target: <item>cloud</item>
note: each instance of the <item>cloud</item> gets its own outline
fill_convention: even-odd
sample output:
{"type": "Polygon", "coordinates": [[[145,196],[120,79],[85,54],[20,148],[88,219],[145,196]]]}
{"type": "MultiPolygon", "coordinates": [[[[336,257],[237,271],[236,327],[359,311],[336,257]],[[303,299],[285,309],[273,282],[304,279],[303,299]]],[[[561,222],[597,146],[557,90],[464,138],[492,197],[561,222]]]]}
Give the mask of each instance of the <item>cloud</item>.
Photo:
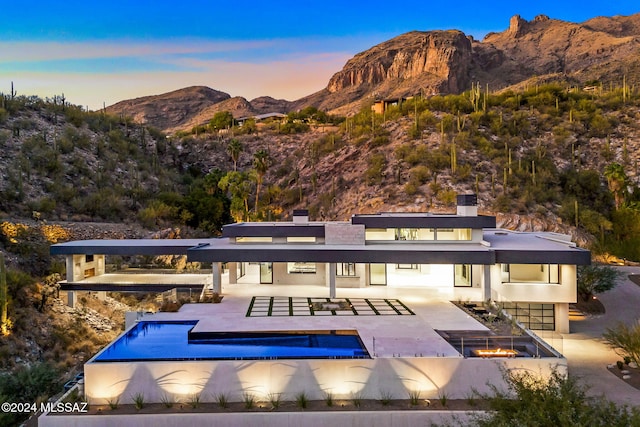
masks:
{"type": "Polygon", "coordinates": [[[292,100],[308,95],[325,87],[329,79],[349,58],[351,54],[326,52],[325,53],[290,55],[284,59],[255,63],[243,61],[206,60],[194,58],[185,59],[189,69],[173,71],[139,71],[116,73],[74,73],[31,71],[22,72],[17,76],[10,76],[0,70],[0,88],[9,87],[10,81],[14,81],[16,88],[20,94],[50,97],[64,93],[69,102],[95,109],[102,108],[103,104],[110,105],[122,100],[143,96],[159,94],[194,85],[202,85],[226,92],[234,96],[242,96],[249,99],[264,95],[292,100]]]}
{"type": "Polygon", "coordinates": [[[0,63],[31,62],[66,60],[135,57],[159,57],[167,55],[177,55],[230,52],[272,48],[275,41],[266,40],[244,41],[217,41],[194,39],[185,39],[183,40],[163,40],[145,43],[122,40],[118,41],[72,42],[0,42],[0,63]]]}

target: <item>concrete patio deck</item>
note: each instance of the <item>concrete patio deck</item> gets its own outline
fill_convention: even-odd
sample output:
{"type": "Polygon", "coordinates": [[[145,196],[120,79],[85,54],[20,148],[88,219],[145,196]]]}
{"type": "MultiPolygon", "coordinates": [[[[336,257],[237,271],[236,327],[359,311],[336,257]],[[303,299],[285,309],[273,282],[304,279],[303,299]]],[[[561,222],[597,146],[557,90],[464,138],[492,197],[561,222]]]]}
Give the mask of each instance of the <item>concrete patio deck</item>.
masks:
{"type": "Polygon", "coordinates": [[[161,313],[145,316],[144,320],[160,320],[169,319],[200,320],[193,332],[214,331],[257,331],[296,330],[357,330],[369,353],[378,357],[460,357],[459,353],[434,330],[470,330],[487,331],[486,327],[451,303],[448,298],[451,294],[444,288],[406,288],[372,287],[364,289],[338,289],[337,299],[346,298],[361,299],[398,299],[416,315],[377,315],[357,316],[350,312],[327,316],[312,316],[306,315],[257,317],[246,317],[253,296],[274,296],[324,298],[328,297],[328,288],[321,286],[299,286],[287,285],[227,284],[223,274],[223,302],[219,304],[186,304],[176,313],[161,313]]]}

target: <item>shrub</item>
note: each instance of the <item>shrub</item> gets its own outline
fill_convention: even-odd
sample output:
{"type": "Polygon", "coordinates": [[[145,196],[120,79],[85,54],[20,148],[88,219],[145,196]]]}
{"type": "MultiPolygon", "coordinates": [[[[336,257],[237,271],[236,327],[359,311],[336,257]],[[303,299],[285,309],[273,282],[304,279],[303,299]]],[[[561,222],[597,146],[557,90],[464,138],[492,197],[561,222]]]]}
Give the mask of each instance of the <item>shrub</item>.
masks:
{"type": "Polygon", "coordinates": [[[305,392],[304,391],[299,393],[295,396],[296,405],[302,409],[306,409],[308,405],[308,398],[305,392]]]}
{"type": "Polygon", "coordinates": [[[244,393],[243,394],[243,399],[244,405],[246,409],[252,409],[255,405],[255,397],[252,393],[246,392],[244,393]]]}
{"type": "Polygon", "coordinates": [[[585,301],[589,300],[594,294],[602,293],[616,287],[616,282],[622,275],[619,271],[612,267],[604,265],[593,264],[591,265],[578,266],[577,271],[577,282],[578,292],[581,298],[585,301]]]}
{"type": "Polygon", "coordinates": [[[608,344],[619,352],[625,357],[625,363],[627,359],[640,365],[640,322],[628,327],[625,323],[618,323],[615,327],[607,329],[603,335],[603,337],[608,344]]]}
{"type": "Polygon", "coordinates": [[[601,397],[588,397],[584,386],[580,385],[575,378],[566,376],[556,371],[548,378],[543,378],[529,372],[505,372],[505,378],[509,389],[503,390],[491,385],[492,394],[484,394],[480,396],[488,401],[490,410],[476,416],[474,424],[481,427],[522,425],[535,426],[607,426],[618,425],[623,426],[640,425],[640,411],[636,408],[619,407],[601,397]]]}
{"type": "Polygon", "coordinates": [[[418,390],[412,390],[410,391],[409,392],[409,400],[411,405],[414,406],[418,405],[421,396],[421,392],[418,390]]]}

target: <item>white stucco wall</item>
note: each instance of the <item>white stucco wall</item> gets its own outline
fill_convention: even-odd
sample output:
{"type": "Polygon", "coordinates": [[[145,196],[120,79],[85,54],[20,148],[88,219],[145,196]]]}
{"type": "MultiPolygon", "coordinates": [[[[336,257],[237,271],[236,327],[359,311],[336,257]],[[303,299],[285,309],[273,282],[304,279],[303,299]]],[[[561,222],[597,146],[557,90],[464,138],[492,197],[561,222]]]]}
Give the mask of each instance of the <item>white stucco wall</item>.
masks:
{"type": "Polygon", "coordinates": [[[289,274],[288,272],[287,263],[273,263],[273,284],[284,285],[322,285],[325,281],[327,264],[323,263],[316,263],[316,273],[297,273],[289,274]]]}
{"type": "Polygon", "coordinates": [[[497,274],[492,274],[492,289],[495,293],[494,298],[497,301],[528,302],[545,303],[571,303],[576,302],[577,295],[576,280],[576,267],[573,265],[560,265],[560,284],[534,283],[501,283],[500,272],[500,266],[493,266],[497,270],[497,274]]]}
{"type": "Polygon", "coordinates": [[[503,385],[503,369],[521,369],[547,375],[556,367],[562,372],[566,372],[566,358],[541,358],[488,359],[431,357],[427,358],[393,358],[333,360],[323,359],[297,360],[187,361],[88,363],[84,367],[86,396],[93,404],[106,404],[111,399],[119,398],[121,404],[132,403],[134,395],[142,393],[146,402],[161,402],[165,397],[184,398],[199,393],[203,402],[214,401],[217,394],[225,393],[231,401],[242,401],[243,392],[254,393],[258,399],[266,397],[270,393],[282,393],[285,399],[304,391],[311,400],[321,400],[328,390],[337,398],[349,398],[356,392],[364,398],[378,398],[381,392],[386,392],[399,399],[407,399],[409,391],[420,391],[423,398],[436,399],[444,392],[450,399],[465,398],[473,388],[481,392],[489,392],[488,384],[503,385]]]}
{"type": "Polygon", "coordinates": [[[179,413],[111,415],[107,411],[99,415],[43,415],[38,420],[39,427],[103,427],[115,425],[125,425],[129,427],[173,427],[177,425],[195,427],[252,427],[256,426],[267,427],[299,427],[356,426],[379,427],[401,427],[425,425],[468,425],[473,418],[472,414],[459,411],[439,411],[407,410],[405,411],[366,411],[270,412],[208,413],[179,413]]]}

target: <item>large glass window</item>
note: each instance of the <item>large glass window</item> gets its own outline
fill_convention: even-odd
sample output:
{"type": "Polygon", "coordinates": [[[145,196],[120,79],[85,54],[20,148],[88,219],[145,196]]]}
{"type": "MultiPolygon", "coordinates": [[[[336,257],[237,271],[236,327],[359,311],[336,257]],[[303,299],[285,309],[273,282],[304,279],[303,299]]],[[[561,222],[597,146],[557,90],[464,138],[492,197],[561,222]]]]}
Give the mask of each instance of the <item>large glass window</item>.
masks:
{"type": "Polygon", "coordinates": [[[236,263],[237,267],[237,278],[241,278],[241,277],[245,276],[246,272],[246,267],[244,262],[238,262],[236,263]]]}
{"type": "Polygon", "coordinates": [[[438,228],[436,231],[436,239],[439,240],[455,241],[462,240],[471,240],[471,228],[438,228]]]}
{"type": "Polygon", "coordinates": [[[502,283],[546,283],[555,284],[559,283],[559,266],[556,264],[502,264],[502,283]]]}
{"type": "Polygon", "coordinates": [[[386,270],[386,264],[370,264],[370,285],[387,285],[386,270]]]}
{"type": "Polygon", "coordinates": [[[454,267],[454,287],[472,287],[471,276],[471,264],[455,264],[454,267]]]}
{"type": "Polygon", "coordinates": [[[395,229],[395,240],[418,240],[418,229],[416,228],[397,228],[399,229],[395,229]]]}
{"type": "Polygon", "coordinates": [[[236,237],[235,242],[238,243],[271,243],[272,241],[272,237],[236,237]]]}
{"type": "Polygon", "coordinates": [[[287,243],[315,243],[317,238],[313,237],[300,237],[291,236],[287,237],[287,243]]]}
{"type": "Polygon", "coordinates": [[[419,269],[418,264],[396,264],[396,269],[403,270],[417,270],[419,269]]]}
{"type": "Polygon", "coordinates": [[[356,275],[355,263],[337,263],[336,266],[336,274],[337,276],[348,277],[355,277],[356,275]]]}
{"type": "Polygon", "coordinates": [[[538,304],[516,303],[503,303],[503,309],[508,313],[516,320],[523,324],[527,328],[533,330],[555,330],[555,312],[553,304],[538,304]]]}
{"type": "Polygon", "coordinates": [[[377,241],[394,240],[394,229],[374,228],[367,228],[365,231],[365,239],[368,241],[377,241]]]}
{"type": "Polygon", "coordinates": [[[304,273],[312,274],[316,274],[316,263],[306,262],[288,262],[287,265],[287,272],[290,274],[306,274],[304,273]]]}

